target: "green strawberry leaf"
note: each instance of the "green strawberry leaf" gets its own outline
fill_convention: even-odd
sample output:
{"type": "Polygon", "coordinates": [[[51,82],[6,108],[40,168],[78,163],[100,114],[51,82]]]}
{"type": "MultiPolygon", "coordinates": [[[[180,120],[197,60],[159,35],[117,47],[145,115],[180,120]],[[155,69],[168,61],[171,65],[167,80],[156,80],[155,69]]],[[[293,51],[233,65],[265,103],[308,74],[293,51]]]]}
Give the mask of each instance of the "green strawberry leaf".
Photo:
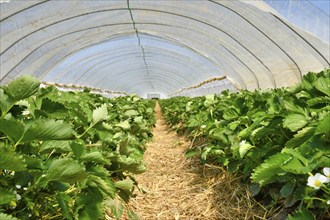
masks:
{"type": "Polygon", "coordinates": [[[287,219],[288,220],[315,220],[315,217],[314,216],[308,209],[304,208],[300,208],[300,209],[296,211],[292,214],[290,214],[287,219]]]}
{"type": "Polygon", "coordinates": [[[329,78],[325,78],[321,77],[319,78],[313,83],[316,88],[316,89],[320,91],[328,96],[330,96],[330,80],[329,78]]]}
{"type": "Polygon", "coordinates": [[[293,138],[286,142],[285,147],[289,148],[293,148],[298,147],[304,143],[312,137],[314,137],[313,136],[315,129],[314,127],[306,127],[300,130],[295,134],[293,138]]]}
{"type": "Polygon", "coordinates": [[[239,147],[239,153],[241,158],[244,158],[245,154],[252,148],[254,147],[254,146],[248,143],[243,143],[245,144],[240,144],[239,147]]]}
{"type": "Polygon", "coordinates": [[[115,125],[122,128],[125,130],[131,129],[129,128],[131,127],[129,121],[127,120],[124,121],[117,124],[115,125]]]}
{"type": "Polygon", "coordinates": [[[36,78],[28,75],[24,75],[12,81],[6,86],[4,88],[5,91],[13,100],[18,101],[29,97],[36,93],[39,89],[40,83],[36,78]]]}
{"type": "Polygon", "coordinates": [[[315,134],[321,134],[325,133],[326,134],[330,134],[330,113],[328,113],[318,124],[315,131],[315,134]]]}
{"type": "Polygon", "coordinates": [[[308,120],[304,114],[296,113],[292,113],[294,114],[290,114],[285,117],[283,123],[284,127],[288,128],[292,131],[296,131],[302,128],[306,125],[307,125],[308,121],[308,120]]]}
{"type": "Polygon", "coordinates": [[[68,158],[63,158],[55,160],[49,165],[48,171],[46,177],[48,181],[61,181],[70,183],[75,182],[81,181],[87,177],[87,174],[84,167],[73,160],[68,158]]]}
{"type": "Polygon", "coordinates": [[[54,140],[52,141],[44,141],[41,146],[40,148],[40,152],[50,152],[54,150],[56,150],[56,152],[66,153],[71,152],[70,142],[68,141],[54,140]]]}
{"type": "Polygon", "coordinates": [[[125,179],[125,180],[115,182],[114,185],[117,188],[128,191],[131,191],[133,187],[134,183],[133,181],[129,179],[125,179]]]}
{"type": "Polygon", "coordinates": [[[8,215],[4,213],[1,213],[0,211],[0,219],[3,220],[17,220],[19,219],[10,215],[8,215]]]}
{"type": "Polygon", "coordinates": [[[55,121],[57,120],[51,119],[36,119],[38,120],[31,121],[23,137],[22,141],[43,140],[68,140],[73,138],[75,134],[74,130],[73,130],[69,124],[61,120],[55,121]]]}
{"type": "Polygon", "coordinates": [[[258,183],[262,186],[263,186],[276,181],[278,177],[278,175],[284,172],[281,167],[287,160],[291,158],[291,156],[286,154],[278,153],[276,154],[271,156],[267,159],[266,159],[264,163],[260,164],[259,166],[255,168],[251,176],[252,181],[258,183]]]}
{"type": "Polygon", "coordinates": [[[85,161],[94,162],[102,164],[108,164],[111,162],[105,159],[100,151],[95,151],[93,152],[87,153],[80,157],[81,160],[85,161]]]}
{"type": "Polygon", "coordinates": [[[85,146],[82,144],[76,142],[72,142],[71,141],[70,146],[76,158],[80,158],[83,154],[85,150],[85,146]]]}
{"type": "Polygon", "coordinates": [[[112,198],[116,197],[115,196],[116,189],[112,181],[108,178],[106,180],[98,176],[94,175],[90,175],[89,177],[89,181],[92,182],[98,186],[98,188],[112,198]]]}
{"type": "Polygon", "coordinates": [[[138,112],[135,110],[129,110],[125,112],[124,115],[129,116],[133,116],[138,115],[138,112]]]}
{"type": "Polygon", "coordinates": [[[97,123],[108,119],[108,115],[107,106],[108,105],[104,104],[102,105],[98,108],[95,109],[92,114],[92,119],[94,124],[96,124],[97,123]]]}
{"type": "Polygon", "coordinates": [[[282,197],[287,198],[292,195],[293,192],[295,187],[295,183],[290,181],[291,182],[286,183],[281,189],[280,192],[282,197]]]}
{"type": "Polygon", "coordinates": [[[14,193],[6,189],[2,188],[0,188],[0,205],[8,204],[12,201],[15,201],[16,199],[16,197],[14,193]]]}
{"type": "Polygon", "coordinates": [[[0,148],[0,169],[4,170],[5,169],[12,171],[22,171],[26,170],[26,167],[27,165],[23,157],[24,156],[17,153],[9,151],[3,148],[0,148]]]}
{"type": "Polygon", "coordinates": [[[12,139],[15,142],[17,142],[22,136],[24,132],[24,123],[20,121],[16,120],[8,114],[2,119],[0,119],[0,132],[2,132],[12,139]]]}
{"type": "Polygon", "coordinates": [[[110,207],[111,211],[111,212],[114,216],[115,218],[119,219],[121,218],[123,214],[124,208],[123,204],[117,199],[112,199],[110,200],[111,199],[107,200],[106,205],[110,207]]]}
{"type": "Polygon", "coordinates": [[[96,188],[94,189],[89,189],[88,192],[84,192],[80,194],[78,198],[76,200],[76,205],[75,209],[76,213],[78,210],[78,216],[74,219],[84,220],[99,219],[103,219],[105,214],[104,211],[102,201],[103,203],[103,196],[101,192],[97,189],[96,188]]]}
{"type": "Polygon", "coordinates": [[[10,109],[15,103],[15,101],[10,98],[7,94],[6,95],[4,91],[1,87],[0,89],[0,104],[1,116],[4,116],[10,109]]]}

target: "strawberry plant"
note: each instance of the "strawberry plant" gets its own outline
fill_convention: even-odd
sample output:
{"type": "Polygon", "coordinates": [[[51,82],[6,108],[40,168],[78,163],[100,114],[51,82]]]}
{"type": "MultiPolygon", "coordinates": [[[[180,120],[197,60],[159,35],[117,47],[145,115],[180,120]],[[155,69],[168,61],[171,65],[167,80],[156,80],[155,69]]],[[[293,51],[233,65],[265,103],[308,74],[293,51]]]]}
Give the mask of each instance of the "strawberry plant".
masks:
{"type": "Polygon", "coordinates": [[[110,99],[87,92],[61,92],[52,86],[40,89],[39,83],[35,78],[28,76],[23,76],[0,88],[0,219],[104,219],[105,213],[104,203],[110,204],[113,216],[120,219],[122,212],[118,212],[129,199],[133,191],[133,187],[137,184],[132,175],[146,170],[143,161],[144,144],[152,137],[151,129],[155,122],[153,115],[154,102],[143,100],[135,95],[110,99]],[[111,201],[124,201],[119,204],[111,201]]]}
{"type": "Polygon", "coordinates": [[[320,189],[316,189],[307,185],[307,178],[320,170],[330,167],[330,153],[329,149],[330,141],[330,69],[317,73],[310,73],[304,76],[301,84],[288,88],[282,88],[263,91],[259,90],[253,92],[247,91],[241,91],[237,93],[230,93],[226,90],[219,95],[213,94],[196,98],[178,97],[166,100],[162,100],[161,105],[167,122],[176,128],[181,133],[187,132],[193,140],[200,139],[202,143],[187,151],[186,156],[189,157],[199,155],[203,162],[223,164],[230,172],[239,173],[242,177],[242,181],[249,185],[252,195],[267,201],[267,197],[271,197],[274,203],[288,208],[297,209],[296,213],[290,217],[298,216],[304,213],[310,220],[314,218],[310,211],[319,216],[329,216],[327,209],[330,203],[329,182],[320,182],[320,189]]]}

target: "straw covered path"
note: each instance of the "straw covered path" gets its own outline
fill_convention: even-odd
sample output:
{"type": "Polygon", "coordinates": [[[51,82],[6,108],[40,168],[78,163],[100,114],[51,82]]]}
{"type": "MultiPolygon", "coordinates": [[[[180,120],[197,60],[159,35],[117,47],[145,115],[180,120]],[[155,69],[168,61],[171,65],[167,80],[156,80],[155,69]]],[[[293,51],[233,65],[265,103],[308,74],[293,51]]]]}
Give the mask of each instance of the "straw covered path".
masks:
{"type": "Polygon", "coordinates": [[[263,219],[261,216],[257,217],[261,207],[254,208],[244,189],[235,184],[235,178],[230,176],[219,167],[206,166],[201,164],[198,160],[187,160],[184,156],[184,152],[190,147],[190,143],[182,137],[177,136],[175,132],[170,130],[166,125],[163,119],[158,102],[156,108],[156,126],[153,131],[154,136],[153,141],[148,144],[145,154],[145,160],[148,168],[146,172],[135,176],[139,185],[145,192],[138,192],[135,198],[130,201],[131,208],[139,215],[141,219],[151,220],[162,219],[169,219],[180,220],[187,219],[191,220],[201,219],[205,220],[224,219],[263,219]],[[239,198],[245,196],[244,202],[239,198]]]}

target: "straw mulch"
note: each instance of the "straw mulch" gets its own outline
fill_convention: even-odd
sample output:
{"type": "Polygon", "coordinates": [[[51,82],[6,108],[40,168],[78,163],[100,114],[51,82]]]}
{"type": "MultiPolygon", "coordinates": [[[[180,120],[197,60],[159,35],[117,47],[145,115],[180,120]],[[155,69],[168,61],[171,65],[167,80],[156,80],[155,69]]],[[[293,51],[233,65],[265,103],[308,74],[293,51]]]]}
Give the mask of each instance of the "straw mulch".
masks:
{"type": "Polygon", "coordinates": [[[182,137],[178,137],[175,132],[171,131],[165,124],[158,103],[156,109],[157,124],[153,131],[154,137],[152,142],[148,144],[145,154],[145,159],[148,168],[146,172],[135,176],[140,186],[145,192],[137,192],[136,197],[131,199],[129,206],[143,219],[147,220],[166,219],[182,220],[184,219],[195,220],[199,219],[204,220],[227,219],[233,220],[240,219],[266,219],[266,210],[251,199],[246,189],[238,183],[237,179],[219,167],[204,165],[200,163],[198,159],[186,159],[183,154],[189,147],[190,143],[182,137]]]}

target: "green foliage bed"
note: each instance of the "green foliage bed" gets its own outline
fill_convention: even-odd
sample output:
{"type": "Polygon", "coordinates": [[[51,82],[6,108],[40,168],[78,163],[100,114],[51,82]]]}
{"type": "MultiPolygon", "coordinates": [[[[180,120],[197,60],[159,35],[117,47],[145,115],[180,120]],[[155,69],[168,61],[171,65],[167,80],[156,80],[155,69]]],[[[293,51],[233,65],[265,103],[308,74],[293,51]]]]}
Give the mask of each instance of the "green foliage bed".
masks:
{"type": "Polygon", "coordinates": [[[317,73],[309,73],[303,77],[302,83],[292,87],[261,91],[242,91],[235,93],[223,92],[219,95],[208,95],[204,97],[191,98],[185,97],[178,97],[160,101],[166,121],[178,131],[188,133],[193,140],[198,139],[204,140],[203,144],[198,145],[186,152],[186,157],[199,156],[203,162],[220,164],[226,167],[228,171],[240,174],[244,183],[248,184],[252,195],[264,201],[272,200],[271,206],[278,204],[294,211],[288,218],[293,219],[312,219],[329,217],[330,198],[330,91],[330,69],[317,73]]]}
{"type": "Polygon", "coordinates": [[[113,99],[109,99],[87,92],[62,92],[51,86],[46,88],[39,89],[39,83],[35,78],[28,76],[23,76],[0,88],[0,215],[0,219],[105,219],[104,201],[112,208],[112,214],[118,218],[122,215],[124,203],[128,201],[136,182],[131,174],[141,173],[145,171],[143,160],[144,145],[152,136],[151,129],[155,122],[154,115],[154,102],[143,100],[136,96],[129,96],[113,99]],[[117,198],[122,202],[118,203],[117,198]]]}

